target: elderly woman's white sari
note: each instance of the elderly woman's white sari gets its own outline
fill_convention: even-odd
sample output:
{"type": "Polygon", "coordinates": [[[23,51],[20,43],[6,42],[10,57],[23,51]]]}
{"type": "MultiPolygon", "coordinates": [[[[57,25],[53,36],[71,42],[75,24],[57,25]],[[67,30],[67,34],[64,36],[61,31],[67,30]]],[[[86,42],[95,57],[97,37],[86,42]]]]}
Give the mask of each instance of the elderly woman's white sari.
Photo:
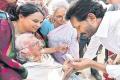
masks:
{"type": "MultiPolygon", "coordinates": [[[[64,74],[62,69],[62,65],[54,61],[54,60],[51,56],[50,54],[43,54],[41,57],[40,61],[35,62],[32,58],[28,57],[29,58],[31,59],[27,59],[28,61],[22,65],[28,70],[28,75],[27,80],[57,80],[55,79],[60,80],[62,80],[64,74]]],[[[28,42],[27,43],[30,43],[29,41],[33,40],[34,43],[36,39],[37,38],[33,38],[36,36],[32,36],[34,35],[29,33],[26,33],[22,34],[16,37],[16,42],[15,40],[16,48],[16,49],[21,50],[22,48],[22,52],[23,52],[27,53],[24,51],[29,50],[24,48],[29,48],[25,46],[27,45],[26,42],[24,44],[23,42],[26,41],[28,42]]],[[[42,47],[43,47],[42,40],[39,40],[42,47]]],[[[20,54],[22,53],[17,53],[20,54]]]]}
{"type": "Polygon", "coordinates": [[[45,60],[45,57],[44,60],[46,62],[37,63],[39,62],[28,62],[24,64],[24,67],[27,68],[28,72],[28,78],[26,79],[37,80],[57,80],[55,79],[60,80],[62,80],[64,74],[62,70],[62,65],[59,64],[54,61],[50,55],[47,55],[45,60]]]}

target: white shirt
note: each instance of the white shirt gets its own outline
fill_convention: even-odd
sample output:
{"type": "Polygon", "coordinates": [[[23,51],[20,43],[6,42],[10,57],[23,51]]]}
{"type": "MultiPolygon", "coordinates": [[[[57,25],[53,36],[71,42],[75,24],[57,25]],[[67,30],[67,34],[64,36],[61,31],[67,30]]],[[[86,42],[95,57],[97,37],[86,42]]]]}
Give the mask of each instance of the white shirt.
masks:
{"type": "MultiPolygon", "coordinates": [[[[98,48],[100,45],[101,44],[107,49],[113,52],[113,53],[120,54],[120,10],[116,11],[110,11],[106,12],[106,13],[97,31],[93,37],[91,39],[90,44],[89,44],[86,52],[84,56],[84,58],[88,58],[93,59],[95,56],[96,58],[96,53],[98,49],[98,48]]],[[[106,67],[108,74],[116,78],[117,77],[119,76],[120,78],[120,68],[117,67],[120,67],[120,65],[107,65],[106,67]]]]}

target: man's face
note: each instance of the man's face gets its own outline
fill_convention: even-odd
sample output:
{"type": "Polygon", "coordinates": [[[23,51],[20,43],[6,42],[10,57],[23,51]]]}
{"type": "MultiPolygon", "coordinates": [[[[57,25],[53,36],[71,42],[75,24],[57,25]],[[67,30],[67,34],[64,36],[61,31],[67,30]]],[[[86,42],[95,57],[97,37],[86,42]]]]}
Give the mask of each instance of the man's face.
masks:
{"type": "Polygon", "coordinates": [[[72,17],[71,20],[70,20],[74,28],[75,27],[76,28],[78,32],[85,36],[89,38],[94,35],[94,34],[97,30],[98,26],[98,24],[96,20],[88,19],[87,19],[83,21],[77,21],[79,20],[75,17],[72,17]]]}

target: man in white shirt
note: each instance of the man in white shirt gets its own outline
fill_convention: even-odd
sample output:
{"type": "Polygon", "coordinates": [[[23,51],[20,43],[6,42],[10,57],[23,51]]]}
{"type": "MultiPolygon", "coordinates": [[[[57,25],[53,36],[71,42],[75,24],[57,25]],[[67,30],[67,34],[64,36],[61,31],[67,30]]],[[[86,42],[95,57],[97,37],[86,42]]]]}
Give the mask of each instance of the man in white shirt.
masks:
{"type": "MultiPolygon", "coordinates": [[[[92,37],[90,43],[84,56],[84,58],[90,58],[91,59],[95,57],[96,55],[96,53],[94,53],[98,51],[97,50],[101,43],[100,42],[98,38],[96,37],[92,37]],[[92,54],[92,55],[91,56],[91,54],[92,54]]],[[[120,0],[108,0],[106,1],[110,4],[112,4],[111,7],[108,8],[108,11],[111,11],[120,10],[120,3],[119,5],[120,1],[120,0]]],[[[115,18],[114,16],[113,18],[115,18]]]]}
{"type": "MultiPolygon", "coordinates": [[[[120,11],[110,11],[105,13],[105,11],[107,10],[103,9],[102,5],[101,5],[97,2],[90,0],[79,0],[69,9],[66,15],[66,19],[70,20],[72,24],[78,31],[79,32],[85,35],[85,36],[94,38],[93,40],[95,40],[96,43],[91,49],[90,47],[88,53],[90,54],[86,56],[88,57],[86,58],[91,58],[91,59],[95,57],[96,52],[100,44],[101,44],[107,49],[117,54],[120,54],[120,25],[119,20],[120,22],[120,16],[118,16],[120,13],[120,11]],[[96,42],[97,39],[98,42],[96,42]],[[94,48],[94,52],[93,50],[94,48]]],[[[109,74],[111,76],[117,79],[119,79],[120,75],[120,65],[106,65],[99,63],[96,62],[89,59],[80,59],[70,64],[76,69],[82,69],[90,67],[98,69],[104,72],[109,74]]],[[[90,44],[92,44],[91,42],[90,44]]]]}

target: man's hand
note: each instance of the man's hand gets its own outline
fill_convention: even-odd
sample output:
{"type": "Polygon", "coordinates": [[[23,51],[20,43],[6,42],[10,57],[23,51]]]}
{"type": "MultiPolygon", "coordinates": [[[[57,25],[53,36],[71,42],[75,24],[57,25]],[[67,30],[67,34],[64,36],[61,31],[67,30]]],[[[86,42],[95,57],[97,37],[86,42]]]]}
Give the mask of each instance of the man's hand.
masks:
{"type": "Polygon", "coordinates": [[[63,79],[64,80],[68,80],[73,71],[73,68],[71,64],[70,65],[70,61],[65,61],[63,65],[64,74],[63,79]]]}
{"type": "Polygon", "coordinates": [[[74,69],[80,70],[90,67],[91,63],[92,60],[88,59],[84,59],[82,58],[78,60],[74,60],[71,64],[74,69]]]}

